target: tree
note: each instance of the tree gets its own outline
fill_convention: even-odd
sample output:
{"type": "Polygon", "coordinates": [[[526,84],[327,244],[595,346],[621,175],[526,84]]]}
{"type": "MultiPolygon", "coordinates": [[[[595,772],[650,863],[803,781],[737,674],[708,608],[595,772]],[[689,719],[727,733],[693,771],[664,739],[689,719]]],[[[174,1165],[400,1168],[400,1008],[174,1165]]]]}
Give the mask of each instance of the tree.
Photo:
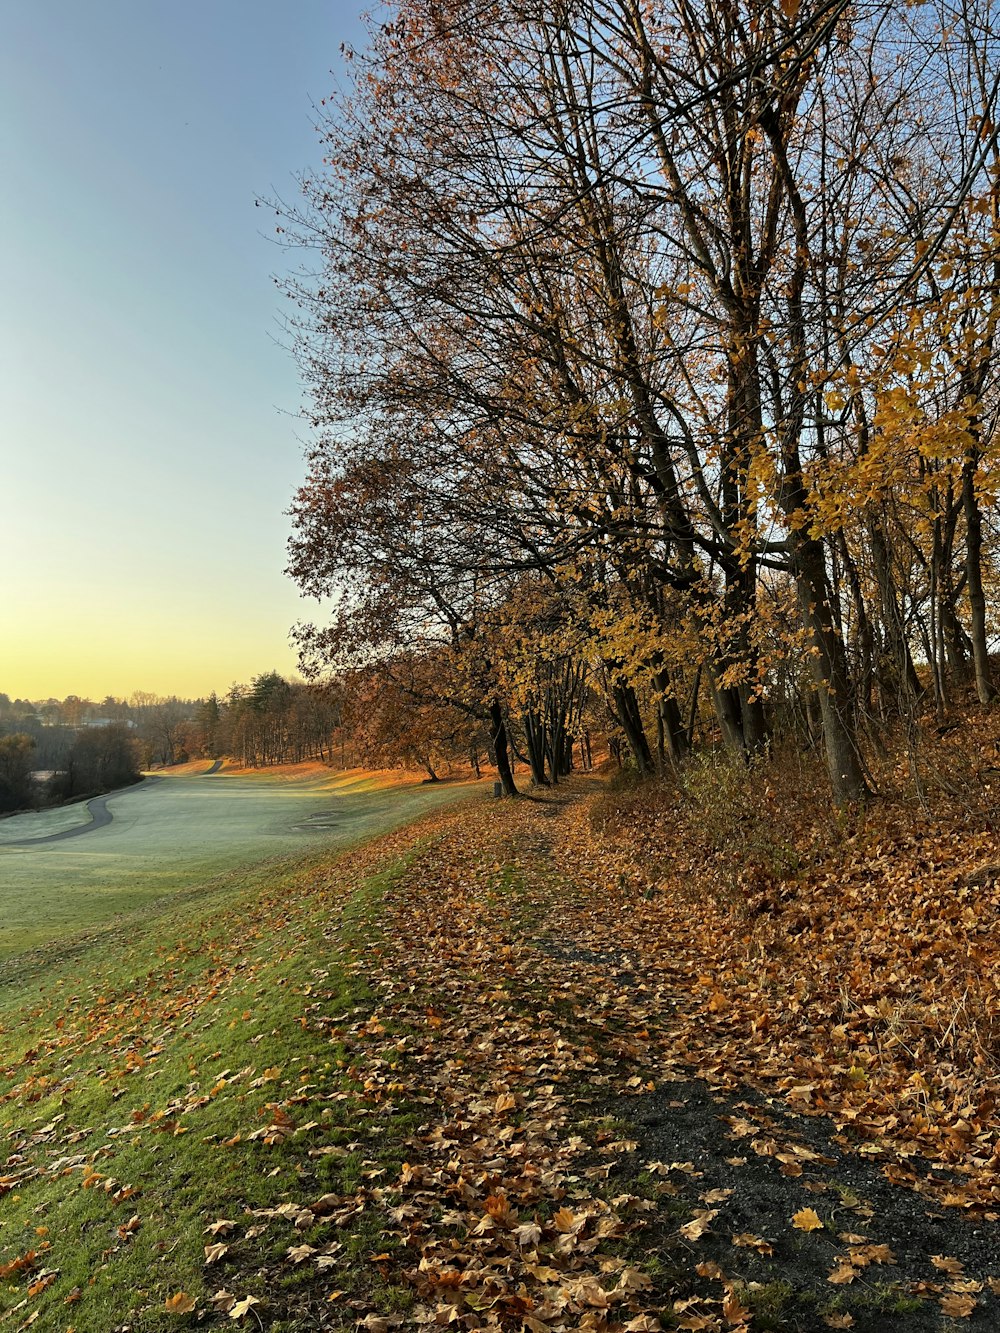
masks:
{"type": "Polygon", "coordinates": [[[135,739],[125,725],[116,723],[107,726],[89,727],[79,731],[68,755],[65,773],[53,789],[67,797],[116,789],[139,780],[138,747],[135,739]]]}
{"type": "Polygon", "coordinates": [[[922,606],[932,605],[931,664],[946,640],[956,661],[968,640],[982,697],[989,694],[981,514],[992,436],[992,322],[978,335],[972,312],[993,309],[995,242],[970,247],[965,215],[989,228],[998,77],[996,24],[987,0],[907,6],[822,0],[801,4],[604,0],[554,8],[529,1],[485,12],[463,0],[401,0],[355,65],[355,84],[324,122],[328,170],[304,183],[307,204],[280,219],[319,251],[321,271],[293,287],[316,441],[295,507],[291,571],[305,592],[339,599],[333,625],[301,628],[299,640],[313,667],[387,660],[398,653],[476,650],[489,712],[505,727],[524,641],[486,632],[527,575],[545,582],[582,634],[577,657],[594,672],[642,770],[653,769],[652,723],[660,753],[683,759],[703,679],[725,741],[743,754],[770,744],[774,686],[790,653],[807,669],[836,801],[869,797],[859,730],[884,655],[910,698],[918,691],[912,647],[922,606]],[[909,502],[926,505],[931,548],[903,546],[909,502]],[[908,369],[922,322],[932,344],[919,385],[908,369]],[[795,588],[796,612],[772,616],[773,589],[795,588]]]}
{"type": "Polygon", "coordinates": [[[22,733],[0,737],[0,811],[8,811],[26,808],[31,805],[33,796],[32,759],[35,743],[33,738],[22,733]]]}

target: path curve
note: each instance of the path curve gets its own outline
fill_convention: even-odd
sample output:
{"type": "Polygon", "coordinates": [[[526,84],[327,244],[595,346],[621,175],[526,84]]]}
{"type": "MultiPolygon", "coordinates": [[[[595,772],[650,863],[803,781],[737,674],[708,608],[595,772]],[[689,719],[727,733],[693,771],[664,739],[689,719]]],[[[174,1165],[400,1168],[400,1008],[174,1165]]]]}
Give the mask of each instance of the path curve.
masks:
{"type": "Polygon", "coordinates": [[[112,798],[163,780],[159,777],[152,776],[144,778],[137,783],[91,798],[87,803],[87,809],[91,816],[91,822],[43,837],[14,840],[0,844],[0,847],[13,847],[36,846],[56,842],[86,834],[112,823],[113,815],[107,807],[107,801],[112,798]]]}
{"type": "Polygon", "coordinates": [[[216,759],[210,768],[203,773],[202,776],[209,776],[217,773],[222,767],[224,761],[221,759],[216,759]]]}

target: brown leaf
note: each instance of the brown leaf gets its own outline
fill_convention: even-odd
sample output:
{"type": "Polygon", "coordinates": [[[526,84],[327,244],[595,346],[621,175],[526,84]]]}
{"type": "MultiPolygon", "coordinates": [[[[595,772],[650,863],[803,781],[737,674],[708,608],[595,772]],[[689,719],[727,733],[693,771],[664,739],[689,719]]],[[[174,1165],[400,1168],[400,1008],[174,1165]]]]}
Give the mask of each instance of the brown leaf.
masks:
{"type": "Polygon", "coordinates": [[[827,1281],[833,1284],[840,1285],[848,1284],[854,1281],[858,1275],[858,1270],[847,1261],[842,1259],[828,1276],[827,1281]]]}
{"type": "Polygon", "coordinates": [[[750,1233],[741,1233],[732,1236],[732,1244],[737,1247],[744,1248],[751,1248],[767,1258],[773,1255],[773,1245],[763,1238],[750,1233]]]}
{"type": "Polygon", "coordinates": [[[931,1255],[931,1264],[940,1271],[952,1275],[961,1275],[964,1271],[964,1264],[956,1258],[948,1256],[936,1255],[931,1255]]]}
{"type": "Polygon", "coordinates": [[[165,1309],[168,1313],[177,1314],[186,1314],[192,1312],[196,1307],[196,1301],[185,1292],[179,1291],[173,1296],[168,1298],[165,1302],[165,1309]]]}
{"type": "Polygon", "coordinates": [[[699,1214],[690,1221],[679,1228],[680,1234],[690,1241],[698,1241],[710,1228],[711,1222],[717,1214],[716,1210],[700,1210],[699,1214]]]}
{"type": "Polygon", "coordinates": [[[730,1287],[726,1289],[726,1293],[723,1303],[723,1313],[728,1323],[734,1325],[748,1322],[751,1314],[750,1309],[742,1304],[734,1289],[730,1287]]]}
{"type": "Polygon", "coordinates": [[[561,1232],[575,1234],[585,1225],[586,1218],[582,1217],[578,1219],[571,1209],[567,1207],[561,1207],[554,1215],[552,1221],[557,1230],[561,1232]]]}
{"type": "Polygon", "coordinates": [[[956,1293],[950,1293],[940,1298],[939,1304],[944,1314],[950,1317],[959,1318],[968,1318],[977,1307],[977,1302],[973,1296],[956,1293]]]}

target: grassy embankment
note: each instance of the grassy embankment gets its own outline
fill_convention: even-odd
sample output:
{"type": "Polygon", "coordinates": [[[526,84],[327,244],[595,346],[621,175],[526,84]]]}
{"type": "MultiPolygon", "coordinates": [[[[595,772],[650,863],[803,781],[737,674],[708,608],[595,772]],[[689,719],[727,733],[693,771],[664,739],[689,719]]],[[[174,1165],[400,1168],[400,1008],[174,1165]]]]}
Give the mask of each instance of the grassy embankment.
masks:
{"type": "MultiPolygon", "coordinates": [[[[345,969],[341,950],[378,915],[380,896],[417,834],[406,830],[382,839],[382,850],[335,851],[462,795],[462,788],[393,787],[376,781],[287,780],[244,777],[216,785],[177,778],[177,793],[151,789],[119,798],[148,815],[140,838],[138,817],[44,849],[18,848],[11,915],[16,922],[38,914],[15,938],[34,942],[47,928],[58,936],[56,947],[10,956],[0,995],[0,1137],[7,1166],[0,1168],[0,1324],[99,1333],[127,1324],[134,1329],[177,1327],[192,1292],[204,1311],[206,1294],[224,1286],[206,1266],[205,1245],[226,1245],[227,1226],[205,1232],[215,1222],[299,1198],[349,1193],[365,1169],[366,1111],[355,1106],[350,1062],[325,1025],[310,1026],[308,995],[321,981],[325,1013],[355,1024],[370,1000],[365,979],[345,969]],[[276,849],[303,845],[302,827],[322,826],[320,796],[337,795],[338,825],[317,831],[323,850],[275,858],[276,849]],[[261,865],[208,876],[250,852],[271,854],[261,865]],[[125,909],[129,913],[82,936],[71,929],[125,909]]],[[[307,1227],[278,1217],[277,1233],[229,1256],[225,1277],[231,1285],[243,1259],[254,1281],[233,1298],[263,1293],[269,1258],[326,1233],[321,1214],[307,1227]]],[[[305,1270],[284,1264],[281,1306],[295,1310],[294,1288],[305,1270]]],[[[361,1253],[370,1248],[363,1230],[347,1244],[361,1253]]]]}

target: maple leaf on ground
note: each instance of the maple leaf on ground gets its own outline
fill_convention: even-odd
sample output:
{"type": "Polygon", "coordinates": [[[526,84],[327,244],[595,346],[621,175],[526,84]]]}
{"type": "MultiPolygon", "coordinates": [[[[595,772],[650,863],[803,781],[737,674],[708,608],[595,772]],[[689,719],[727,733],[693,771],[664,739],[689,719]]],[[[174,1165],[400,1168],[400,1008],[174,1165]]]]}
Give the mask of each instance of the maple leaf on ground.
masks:
{"type": "Polygon", "coordinates": [[[853,1316],[846,1312],[844,1313],[835,1313],[824,1316],[824,1324],[831,1329],[849,1329],[853,1327],[855,1322],[853,1316]]]}
{"type": "Polygon", "coordinates": [[[517,1226],[513,1232],[518,1245],[522,1248],[538,1246],[542,1234],[541,1229],[536,1223],[526,1223],[517,1226]]]}
{"type": "Polygon", "coordinates": [[[940,1298],[939,1304],[944,1314],[956,1318],[969,1318],[977,1306],[977,1302],[972,1296],[955,1293],[950,1293],[940,1298]]]}
{"type": "Polygon", "coordinates": [[[828,1276],[827,1281],[833,1284],[840,1285],[848,1284],[854,1281],[858,1275],[858,1270],[847,1261],[842,1259],[828,1276]]]}
{"type": "Polygon", "coordinates": [[[773,1245],[763,1238],[750,1233],[741,1233],[732,1235],[732,1244],[737,1247],[753,1249],[765,1257],[772,1257],[774,1252],[773,1245]]]}
{"type": "Polygon", "coordinates": [[[734,1288],[730,1287],[726,1289],[726,1293],[723,1303],[723,1313],[728,1323],[732,1325],[748,1323],[751,1316],[751,1310],[742,1304],[734,1288]]]}
{"type": "Polygon", "coordinates": [[[232,1305],[228,1312],[229,1318],[234,1320],[243,1318],[254,1307],[263,1304],[261,1300],[252,1296],[248,1296],[232,1305]]]}
{"type": "Polygon", "coordinates": [[[730,1188],[717,1188],[709,1191],[699,1196],[701,1201],[709,1205],[725,1201],[734,1194],[734,1189],[730,1188]]]}
{"type": "Polygon", "coordinates": [[[228,1251],[229,1246],[223,1243],[215,1243],[204,1247],[204,1262],[206,1266],[210,1266],[221,1260],[228,1251]]]}
{"type": "Polygon", "coordinates": [[[192,1312],[196,1307],[196,1301],[185,1292],[180,1291],[165,1300],[165,1309],[168,1313],[177,1314],[186,1314],[192,1312]]]}
{"type": "Polygon", "coordinates": [[[690,1241],[698,1241],[710,1228],[711,1222],[717,1214],[717,1210],[700,1210],[698,1214],[690,1221],[679,1228],[680,1234],[690,1241]]]}
{"type": "Polygon", "coordinates": [[[316,1248],[308,1244],[304,1244],[297,1246],[289,1247],[286,1252],[287,1256],[293,1263],[297,1264],[301,1263],[312,1255],[316,1253],[316,1248]]]}
{"type": "Polygon", "coordinates": [[[813,1208],[803,1208],[791,1217],[792,1225],[797,1229],[808,1232],[823,1229],[824,1224],[813,1208]]]}
{"type": "Polygon", "coordinates": [[[562,1207],[554,1214],[552,1221],[558,1231],[569,1234],[575,1234],[582,1229],[586,1221],[585,1217],[577,1217],[569,1207],[562,1207]]]}
{"type": "Polygon", "coordinates": [[[621,1272],[616,1292],[630,1292],[651,1289],[654,1285],[649,1276],[639,1268],[634,1267],[627,1267],[621,1272]]]}
{"type": "Polygon", "coordinates": [[[931,1255],[931,1264],[937,1269],[945,1273],[958,1276],[964,1272],[964,1266],[963,1262],[954,1257],[938,1255],[931,1255]]]}

